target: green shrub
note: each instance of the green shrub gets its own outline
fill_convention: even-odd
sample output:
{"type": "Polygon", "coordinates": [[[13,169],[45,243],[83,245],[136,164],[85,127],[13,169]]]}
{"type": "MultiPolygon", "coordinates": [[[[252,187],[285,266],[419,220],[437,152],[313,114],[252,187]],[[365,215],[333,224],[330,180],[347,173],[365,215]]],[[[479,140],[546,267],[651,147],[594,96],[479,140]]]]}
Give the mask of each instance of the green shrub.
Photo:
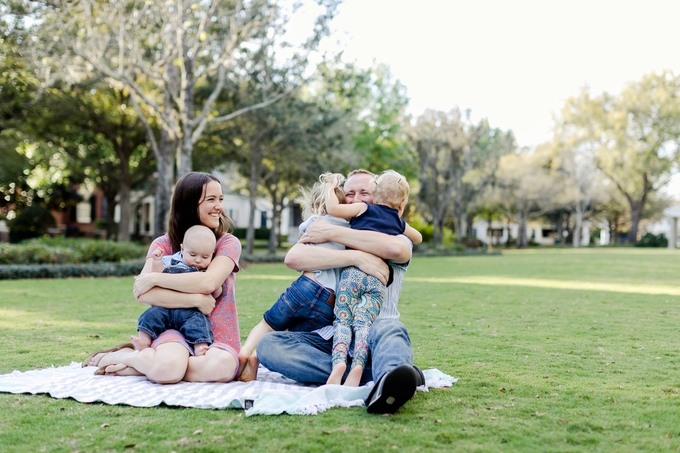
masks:
{"type": "Polygon", "coordinates": [[[424,242],[419,245],[414,246],[414,252],[420,255],[433,256],[440,256],[461,254],[467,252],[467,247],[463,244],[454,243],[434,245],[431,243],[426,243],[424,242]]]}
{"type": "Polygon", "coordinates": [[[423,238],[423,242],[428,242],[432,241],[433,233],[433,225],[421,222],[416,220],[408,223],[409,225],[415,229],[420,232],[423,238]]]}
{"type": "Polygon", "coordinates": [[[272,254],[267,254],[245,255],[245,254],[241,256],[239,261],[242,266],[249,264],[258,263],[283,263],[286,254],[277,254],[271,255],[272,254]]]}
{"type": "Polygon", "coordinates": [[[0,264],[66,264],[112,262],[118,262],[130,260],[143,259],[148,248],[139,244],[130,242],[122,243],[91,239],[63,238],[53,238],[43,237],[26,241],[19,244],[0,244],[0,264]]]}
{"type": "Polygon", "coordinates": [[[638,241],[635,244],[636,247],[668,247],[668,240],[663,233],[658,235],[654,235],[653,233],[647,233],[638,241]]]}
{"type": "Polygon", "coordinates": [[[10,234],[9,238],[10,242],[15,243],[28,239],[38,237],[47,234],[49,228],[56,227],[56,222],[48,209],[38,205],[34,205],[25,208],[20,212],[16,218],[9,223],[10,230],[10,234]]]}
{"type": "Polygon", "coordinates": [[[117,277],[135,275],[139,274],[144,265],[144,261],[139,260],[120,263],[102,263],[68,264],[52,265],[48,264],[28,265],[0,265],[0,280],[21,279],[58,278],[81,277],[117,277]]]}
{"type": "MultiPolygon", "coordinates": [[[[270,233],[270,228],[255,228],[255,240],[268,240],[270,233]]],[[[232,234],[240,239],[246,239],[247,228],[235,228],[232,234]]]]}
{"type": "Polygon", "coordinates": [[[0,244],[0,264],[46,264],[69,263],[75,263],[80,261],[80,255],[74,250],[63,247],[49,247],[38,244],[25,242],[21,244],[0,244]]]}

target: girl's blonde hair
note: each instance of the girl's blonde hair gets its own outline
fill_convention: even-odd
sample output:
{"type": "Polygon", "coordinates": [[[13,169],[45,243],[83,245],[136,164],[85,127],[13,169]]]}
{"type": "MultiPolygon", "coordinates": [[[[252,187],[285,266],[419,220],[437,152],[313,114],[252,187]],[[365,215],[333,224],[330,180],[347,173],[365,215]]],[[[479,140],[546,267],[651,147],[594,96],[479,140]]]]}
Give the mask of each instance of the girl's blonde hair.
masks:
{"type": "Polygon", "coordinates": [[[393,170],[386,170],[379,175],[376,179],[376,185],[373,191],[373,199],[375,203],[385,205],[398,210],[399,206],[403,200],[408,200],[410,192],[410,187],[408,182],[404,176],[393,170]]]}
{"type": "Polygon", "coordinates": [[[319,176],[319,180],[311,187],[305,188],[301,186],[300,190],[303,197],[301,203],[303,207],[302,216],[303,220],[307,220],[312,215],[317,215],[322,216],[327,214],[325,194],[325,189],[330,183],[333,187],[336,195],[341,204],[345,204],[345,196],[342,187],[346,178],[342,174],[326,172],[319,176]]]}

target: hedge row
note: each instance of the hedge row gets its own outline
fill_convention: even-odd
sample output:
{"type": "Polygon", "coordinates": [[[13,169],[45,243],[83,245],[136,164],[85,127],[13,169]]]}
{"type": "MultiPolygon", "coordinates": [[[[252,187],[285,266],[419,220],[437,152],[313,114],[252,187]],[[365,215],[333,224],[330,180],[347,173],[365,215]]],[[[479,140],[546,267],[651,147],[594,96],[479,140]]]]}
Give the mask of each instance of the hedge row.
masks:
{"type": "Polygon", "coordinates": [[[0,280],[21,279],[70,278],[68,277],[116,277],[136,275],[140,272],[144,265],[144,261],[137,261],[98,263],[76,264],[58,264],[54,265],[50,264],[24,265],[0,265],[0,280]]]}
{"type": "MultiPolygon", "coordinates": [[[[268,240],[270,233],[270,228],[255,228],[254,231],[254,239],[259,240],[268,240]]],[[[247,228],[235,228],[232,234],[240,239],[246,239],[247,232],[247,228]]]]}
{"type": "Polygon", "coordinates": [[[242,264],[268,263],[283,263],[285,256],[284,254],[274,254],[276,255],[265,254],[247,255],[243,254],[238,261],[242,264]]]}
{"type": "Polygon", "coordinates": [[[92,239],[58,238],[39,238],[22,242],[18,244],[0,244],[0,264],[14,265],[19,264],[70,264],[108,262],[120,262],[130,260],[144,259],[148,247],[132,242],[123,243],[92,239]]]}
{"type": "Polygon", "coordinates": [[[662,233],[657,236],[650,232],[641,237],[641,239],[635,243],[635,247],[668,247],[668,240],[663,233],[662,233]]]}
{"type": "MultiPolygon", "coordinates": [[[[92,263],[78,264],[36,264],[0,265],[0,280],[23,279],[72,278],[85,277],[116,277],[138,275],[145,264],[142,260],[123,262],[92,263]]],[[[245,255],[240,258],[240,264],[243,268],[250,264],[261,263],[282,263],[285,255],[255,255],[249,256],[245,255]]]]}

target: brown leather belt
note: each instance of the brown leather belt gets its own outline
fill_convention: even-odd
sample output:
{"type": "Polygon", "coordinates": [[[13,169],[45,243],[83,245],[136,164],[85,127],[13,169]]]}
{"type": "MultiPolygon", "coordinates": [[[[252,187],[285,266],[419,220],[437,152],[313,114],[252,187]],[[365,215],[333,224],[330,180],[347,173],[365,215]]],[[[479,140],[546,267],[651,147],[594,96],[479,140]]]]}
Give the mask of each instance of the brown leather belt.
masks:
{"type": "Polygon", "coordinates": [[[334,291],[330,290],[329,290],[331,294],[330,295],[326,302],[329,307],[334,308],[335,304],[335,295],[334,291]]]}

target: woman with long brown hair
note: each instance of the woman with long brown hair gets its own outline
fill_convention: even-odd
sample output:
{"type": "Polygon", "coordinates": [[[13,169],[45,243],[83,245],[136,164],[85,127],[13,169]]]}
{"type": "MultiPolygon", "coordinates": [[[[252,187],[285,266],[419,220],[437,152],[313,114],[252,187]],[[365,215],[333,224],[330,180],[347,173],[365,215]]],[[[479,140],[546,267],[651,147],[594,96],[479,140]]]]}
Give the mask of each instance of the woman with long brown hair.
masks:
{"type": "Polygon", "coordinates": [[[241,251],[240,241],[229,232],[233,227],[233,223],[225,213],[222,205],[223,195],[220,181],[208,173],[190,172],[178,180],[173,194],[168,233],[154,240],[149,249],[145,266],[135,279],[133,294],[137,301],[143,304],[168,308],[197,308],[205,314],[209,315],[214,338],[209,350],[203,355],[196,357],[180,332],[173,330],[164,331],[152,344],[151,348],[135,351],[131,344],[125,344],[91,354],[83,361],[83,366],[98,366],[98,374],[115,375],[144,375],[152,381],[160,383],[175,383],[182,380],[200,382],[229,382],[239,375],[238,353],[240,348],[240,338],[234,293],[235,273],[239,271],[238,262],[241,251]],[[205,272],[194,272],[182,274],[165,274],[151,271],[153,252],[160,247],[168,256],[179,251],[185,231],[195,225],[203,225],[215,232],[216,242],[214,258],[205,272]],[[220,286],[223,291],[216,301],[211,294],[220,286]]]}

